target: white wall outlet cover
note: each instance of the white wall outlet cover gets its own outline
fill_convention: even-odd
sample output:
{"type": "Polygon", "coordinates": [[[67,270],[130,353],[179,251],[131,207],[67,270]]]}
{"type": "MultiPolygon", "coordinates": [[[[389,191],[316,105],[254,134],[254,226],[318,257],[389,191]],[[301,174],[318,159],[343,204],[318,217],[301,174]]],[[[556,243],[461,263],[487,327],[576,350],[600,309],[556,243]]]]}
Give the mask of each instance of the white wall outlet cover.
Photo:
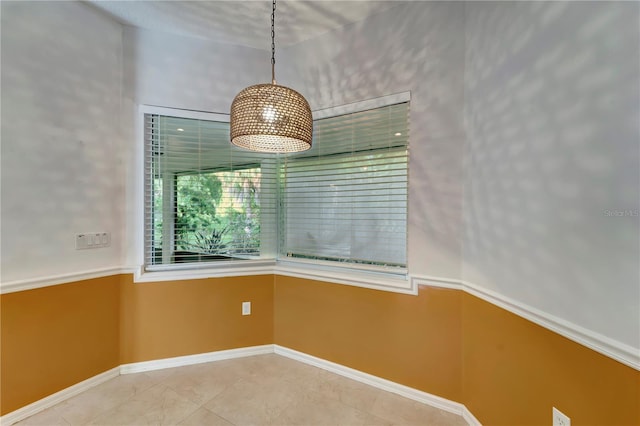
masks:
{"type": "Polygon", "coordinates": [[[552,409],[552,420],[553,418],[552,425],[555,426],[570,426],[571,422],[570,423],[570,418],[556,408],[554,406],[552,409]]]}
{"type": "Polygon", "coordinates": [[[250,315],[251,313],[251,302],[242,302],[242,315],[250,315]]]}

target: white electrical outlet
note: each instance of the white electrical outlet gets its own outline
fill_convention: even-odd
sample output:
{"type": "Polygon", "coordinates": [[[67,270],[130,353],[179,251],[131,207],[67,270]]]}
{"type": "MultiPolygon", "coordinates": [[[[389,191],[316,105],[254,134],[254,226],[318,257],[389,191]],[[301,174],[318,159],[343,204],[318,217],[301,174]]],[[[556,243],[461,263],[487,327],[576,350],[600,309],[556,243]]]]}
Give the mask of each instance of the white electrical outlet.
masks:
{"type": "Polygon", "coordinates": [[[242,302],[242,315],[250,315],[251,313],[251,302],[242,302]]]}
{"type": "Polygon", "coordinates": [[[570,423],[570,418],[554,407],[552,409],[552,420],[553,418],[552,425],[555,426],[570,426],[571,422],[570,423]]]}

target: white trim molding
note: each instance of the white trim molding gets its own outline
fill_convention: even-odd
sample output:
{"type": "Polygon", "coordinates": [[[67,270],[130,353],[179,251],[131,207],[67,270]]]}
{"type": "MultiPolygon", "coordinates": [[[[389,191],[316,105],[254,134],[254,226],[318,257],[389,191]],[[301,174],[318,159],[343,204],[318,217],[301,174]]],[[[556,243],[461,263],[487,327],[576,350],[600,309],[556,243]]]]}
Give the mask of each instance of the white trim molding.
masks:
{"type": "Polygon", "coordinates": [[[334,106],[313,111],[313,118],[315,120],[338,116],[360,111],[368,110],[411,101],[411,93],[407,91],[383,96],[376,98],[351,103],[338,106],[334,106]]]}
{"type": "Polygon", "coordinates": [[[105,268],[52,276],[31,278],[27,279],[6,282],[0,283],[0,293],[3,294],[28,290],[57,285],[70,283],[85,280],[105,277],[122,274],[130,274],[135,270],[117,267],[111,268],[105,268]]]}
{"type": "Polygon", "coordinates": [[[425,286],[441,288],[457,290],[464,291],[465,289],[462,281],[460,280],[440,277],[426,276],[413,276],[413,280],[416,286],[425,286]]]}
{"type": "Polygon", "coordinates": [[[277,345],[274,345],[274,352],[279,355],[287,357],[328,371],[385,391],[390,392],[415,401],[461,416],[466,420],[469,425],[480,425],[476,418],[471,414],[464,404],[456,402],[388,380],[357,370],[288,348],[277,345]]]}
{"type": "Polygon", "coordinates": [[[289,276],[385,291],[417,295],[417,286],[413,279],[405,275],[376,272],[335,267],[326,267],[322,265],[302,267],[291,262],[277,262],[272,259],[262,261],[248,261],[241,264],[232,262],[224,267],[217,267],[213,268],[209,265],[181,267],[166,270],[150,271],[144,271],[144,267],[105,268],[47,277],[40,277],[1,283],[0,290],[1,294],[28,290],[123,274],[132,274],[135,283],[144,282],[151,282],[174,281],[241,276],[276,275],[289,276]]]}
{"type": "Polygon", "coordinates": [[[469,426],[482,426],[481,422],[476,418],[466,406],[463,406],[463,411],[462,416],[469,426]]]}
{"type": "Polygon", "coordinates": [[[138,107],[139,115],[150,114],[162,115],[172,117],[194,119],[211,121],[230,122],[230,114],[226,113],[217,113],[213,112],[182,109],[151,105],[139,104],[138,107]]]}
{"type": "Polygon", "coordinates": [[[278,261],[274,269],[273,274],[278,275],[294,277],[338,284],[355,286],[365,288],[406,294],[417,295],[417,287],[412,279],[405,275],[400,275],[381,272],[334,267],[330,267],[318,264],[310,264],[294,262],[278,261]]]}
{"type": "Polygon", "coordinates": [[[630,367],[640,371],[640,350],[580,326],[498,293],[468,281],[426,276],[414,276],[414,281],[417,286],[425,286],[461,290],[543,327],[630,367]]]}
{"type": "Polygon", "coordinates": [[[25,419],[47,409],[96,386],[120,375],[120,367],[116,367],[85,380],[32,403],[17,410],[11,412],[0,417],[0,424],[4,426],[9,426],[25,419]]]}
{"type": "Polygon", "coordinates": [[[191,355],[175,357],[149,361],[126,364],[120,366],[120,374],[128,374],[192,365],[216,361],[273,353],[274,351],[272,344],[248,347],[191,355]]]}

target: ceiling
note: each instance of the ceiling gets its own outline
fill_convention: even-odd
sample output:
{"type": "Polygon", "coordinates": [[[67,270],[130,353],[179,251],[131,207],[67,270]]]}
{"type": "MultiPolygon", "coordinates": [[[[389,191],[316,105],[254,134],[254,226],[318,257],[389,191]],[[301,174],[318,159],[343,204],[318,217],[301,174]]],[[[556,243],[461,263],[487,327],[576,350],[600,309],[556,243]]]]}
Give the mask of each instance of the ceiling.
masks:
{"type": "MultiPolygon", "coordinates": [[[[270,27],[271,1],[264,0],[194,1],[183,0],[163,1],[142,1],[138,0],[118,1],[85,0],[90,4],[101,10],[123,24],[149,30],[159,31],[263,49],[270,49],[270,27]]],[[[282,0],[277,2],[276,15],[276,42],[278,46],[288,46],[312,38],[329,31],[364,19],[368,16],[393,7],[398,2],[392,1],[320,1],[282,0]]]]}

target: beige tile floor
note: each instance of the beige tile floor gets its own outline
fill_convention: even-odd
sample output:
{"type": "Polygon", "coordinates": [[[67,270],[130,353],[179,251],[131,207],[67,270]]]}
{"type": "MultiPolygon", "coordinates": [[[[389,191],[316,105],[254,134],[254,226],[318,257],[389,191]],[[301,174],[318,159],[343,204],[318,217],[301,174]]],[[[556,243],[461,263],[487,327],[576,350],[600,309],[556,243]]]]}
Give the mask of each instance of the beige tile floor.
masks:
{"type": "Polygon", "coordinates": [[[183,367],[119,376],[18,423],[18,425],[68,426],[93,425],[213,425],[217,426],[246,425],[467,425],[461,417],[278,355],[269,354],[183,367]]]}

